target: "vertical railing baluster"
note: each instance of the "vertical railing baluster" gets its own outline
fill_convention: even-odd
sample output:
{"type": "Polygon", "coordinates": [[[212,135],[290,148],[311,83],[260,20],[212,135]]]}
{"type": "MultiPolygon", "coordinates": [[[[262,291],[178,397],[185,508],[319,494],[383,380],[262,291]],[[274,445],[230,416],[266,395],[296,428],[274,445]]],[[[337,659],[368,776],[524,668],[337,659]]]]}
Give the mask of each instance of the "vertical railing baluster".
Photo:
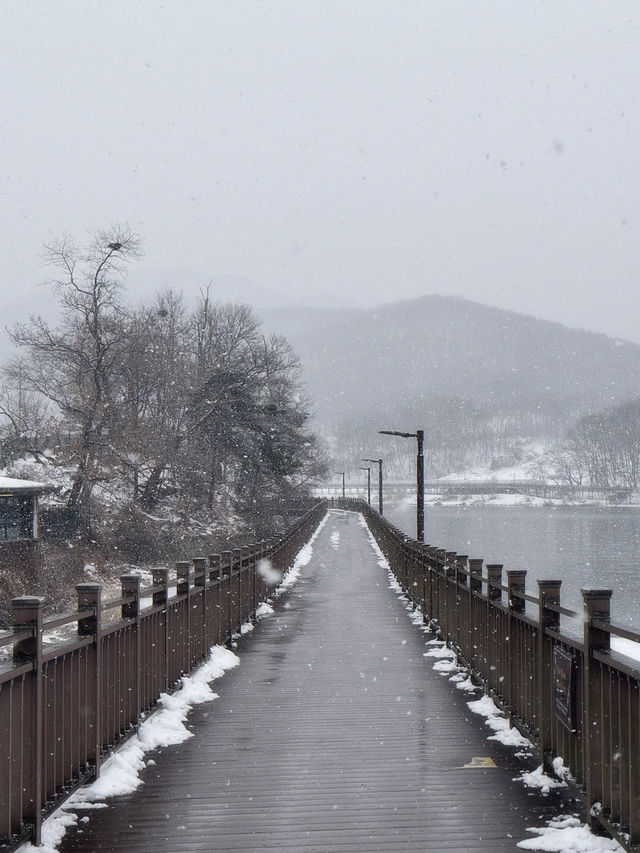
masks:
{"type": "Polygon", "coordinates": [[[152,594],[152,605],[155,607],[162,607],[163,647],[162,651],[163,659],[163,677],[164,683],[162,689],[166,692],[169,688],[169,639],[168,635],[169,629],[167,603],[169,591],[169,579],[170,569],[164,568],[154,568],[152,571],[152,583],[154,587],[161,586],[161,590],[157,591],[152,594]]]}
{"type": "Polygon", "coordinates": [[[207,657],[209,648],[208,634],[207,599],[207,561],[205,557],[197,557],[192,559],[194,570],[194,582],[195,592],[201,596],[200,608],[202,623],[201,630],[201,634],[197,639],[202,657],[207,657]]]}
{"type": "Polygon", "coordinates": [[[491,690],[502,697],[499,690],[499,648],[497,632],[498,628],[499,611],[497,606],[501,604],[502,598],[502,589],[501,591],[503,564],[486,564],[487,578],[487,605],[486,628],[487,634],[486,647],[487,661],[486,666],[487,680],[491,690]]]}
{"type": "Polygon", "coordinates": [[[239,632],[242,621],[241,606],[242,608],[241,595],[242,561],[243,557],[243,548],[233,549],[232,566],[232,574],[234,570],[236,573],[234,589],[235,603],[235,613],[232,615],[235,621],[232,625],[232,633],[239,632]]]}
{"type": "Polygon", "coordinates": [[[223,641],[222,634],[221,588],[220,576],[221,554],[211,554],[208,559],[208,569],[209,583],[215,587],[214,598],[215,603],[214,608],[213,630],[210,637],[218,644],[223,641]]]}
{"type": "Polygon", "coordinates": [[[473,558],[469,560],[469,644],[470,658],[469,663],[473,672],[478,670],[477,661],[480,641],[479,636],[482,630],[482,624],[478,617],[481,609],[477,600],[476,596],[482,593],[482,571],[483,559],[477,558],[473,558]]]}
{"type": "Polygon", "coordinates": [[[222,562],[221,564],[222,576],[224,580],[223,599],[222,605],[225,613],[225,625],[223,641],[230,646],[232,641],[232,636],[233,632],[232,625],[232,592],[231,588],[232,584],[231,577],[233,561],[233,554],[231,550],[221,552],[221,558],[222,562]]]}
{"type": "Polygon", "coordinates": [[[28,630],[32,632],[31,636],[14,644],[13,655],[14,663],[19,664],[29,662],[33,664],[33,684],[30,697],[32,714],[29,743],[22,743],[22,751],[21,764],[25,767],[27,754],[32,762],[29,771],[32,777],[30,791],[22,781],[22,788],[29,804],[25,809],[24,802],[21,811],[22,815],[33,822],[32,840],[35,845],[41,845],[43,793],[42,767],[43,689],[42,640],[43,599],[35,596],[25,596],[12,599],[11,608],[14,631],[28,630]]]}
{"type": "Polygon", "coordinates": [[[468,555],[461,555],[456,555],[455,580],[456,601],[455,604],[456,613],[455,626],[455,641],[457,646],[461,651],[463,656],[466,656],[466,647],[464,633],[466,629],[464,612],[463,607],[464,596],[466,596],[467,574],[467,567],[468,555]]]}
{"type": "Polygon", "coordinates": [[[127,646],[125,653],[128,659],[133,658],[133,674],[129,673],[129,683],[124,685],[125,695],[130,698],[133,692],[133,700],[135,708],[135,721],[131,719],[134,716],[129,709],[127,724],[137,726],[139,715],[142,711],[141,702],[141,641],[140,618],[140,599],[141,579],[139,575],[126,574],[121,576],[121,588],[123,597],[131,596],[132,600],[122,604],[122,619],[134,619],[134,625],[125,627],[123,639],[127,646]]]}
{"type": "Polygon", "coordinates": [[[546,628],[558,630],[560,623],[560,616],[557,612],[548,609],[548,604],[560,605],[561,580],[538,580],[539,595],[538,636],[538,689],[536,713],[540,753],[544,763],[550,765],[553,742],[552,735],[553,703],[553,653],[554,641],[546,635],[546,628]]]}
{"type": "Polygon", "coordinates": [[[76,586],[78,611],[93,610],[92,615],[79,620],[77,626],[79,636],[94,636],[94,669],[93,673],[94,695],[93,722],[87,721],[88,727],[93,729],[88,757],[89,762],[93,757],[95,778],[99,777],[101,760],[103,727],[102,667],[102,640],[101,627],[102,605],[102,585],[95,583],[81,583],[76,586]]]}
{"type": "Polygon", "coordinates": [[[508,653],[509,664],[508,669],[509,675],[508,696],[510,720],[512,726],[517,718],[522,718],[521,705],[521,698],[519,688],[519,674],[529,663],[525,660],[519,661],[520,652],[518,639],[519,631],[519,623],[514,614],[525,612],[526,601],[523,597],[525,590],[527,570],[507,570],[508,602],[508,653]]]}
{"type": "Polygon", "coordinates": [[[602,780],[603,748],[603,738],[601,704],[603,700],[602,693],[602,664],[596,661],[594,655],[595,651],[607,651],[610,647],[610,636],[608,632],[596,626],[594,620],[599,619],[606,622],[610,619],[611,589],[582,589],[584,609],[584,648],[583,661],[584,713],[585,789],[590,825],[598,816],[592,813],[595,802],[602,802],[603,785],[602,780]]]}
{"type": "Polygon", "coordinates": [[[176,565],[176,576],[177,580],[176,591],[178,597],[187,596],[182,605],[186,613],[186,619],[183,614],[183,628],[184,632],[183,636],[182,647],[184,648],[186,634],[186,658],[183,653],[182,675],[190,671],[192,663],[191,609],[192,583],[192,564],[188,561],[179,561],[176,565]]]}

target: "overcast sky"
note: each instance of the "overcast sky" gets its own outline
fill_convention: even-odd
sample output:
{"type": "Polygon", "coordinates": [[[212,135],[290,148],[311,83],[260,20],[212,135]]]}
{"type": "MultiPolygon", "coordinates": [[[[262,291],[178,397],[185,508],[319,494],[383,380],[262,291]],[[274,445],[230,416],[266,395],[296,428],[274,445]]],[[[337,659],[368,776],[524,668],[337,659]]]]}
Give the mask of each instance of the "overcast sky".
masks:
{"type": "Polygon", "coordinates": [[[67,231],[82,239],[86,232],[124,221],[143,237],[145,256],[130,270],[129,287],[135,296],[147,293],[152,283],[197,287],[221,275],[251,280],[258,289],[322,305],[346,300],[365,305],[431,293],[452,294],[639,341],[638,282],[640,271],[640,145],[638,101],[640,77],[640,4],[636,1],[410,0],[293,0],[278,2],[27,0],[0,0],[0,74],[3,90],[0,118],[0,307],[6,323],[29,310],[46,309],[41,244],[67,231]]]}

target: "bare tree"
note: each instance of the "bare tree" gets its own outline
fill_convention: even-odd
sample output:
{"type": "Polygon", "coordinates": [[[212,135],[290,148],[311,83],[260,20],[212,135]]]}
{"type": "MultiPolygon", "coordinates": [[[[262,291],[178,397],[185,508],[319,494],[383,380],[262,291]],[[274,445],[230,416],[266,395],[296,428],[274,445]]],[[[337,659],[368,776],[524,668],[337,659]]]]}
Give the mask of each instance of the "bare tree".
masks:
{"type": "Polygon", "coordinates": [[[40,316],[32,316],[28,322],[14,326],[12,340],[25,351],[27,358],[8,369],[15,377],[19,369],[26,388],[42,396],[58,408],[74,439],[67,449],[74,468],[73,485],[68,496],[68,508],[87,512],[92,489],[100,477],[101,452],[108,443],[109,428],[116,416],[114,380],[122,353],[123,335],[122,310],[119,298],[123,270],[128,261],[140,254],[140,241],[128,228],[117,226],[107,231],[95,233],[86,247],[79,247],[67,236],[45,246],[46,259],[56,273],[49,283],[54,287],[61,310],[61,324],[54,329],[40,316]]]}

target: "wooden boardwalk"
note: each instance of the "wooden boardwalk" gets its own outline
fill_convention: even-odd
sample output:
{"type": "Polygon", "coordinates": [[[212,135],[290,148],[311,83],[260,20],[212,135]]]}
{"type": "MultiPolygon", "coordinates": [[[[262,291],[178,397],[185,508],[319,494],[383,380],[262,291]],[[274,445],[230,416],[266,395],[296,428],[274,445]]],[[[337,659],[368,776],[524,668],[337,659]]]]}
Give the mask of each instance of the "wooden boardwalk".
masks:
{"type": "Polygon", "coordinates": [[[60,851],[191,853],[202,851],[282,851],[339,853],[377,851],[515,851],[517,842],[529,837],[527,826],[541,826],[556,813],[580,813],[580,806],[561,791],[544,797],[511,780],[524,769],[533,769],[536,761],[515,758],[512,751],[487,738],[491,731],[465,706],[470,697],[433,670],[424,654],[427,637],[411,623],[379,564],[356,515],[333,511],[314,545],[312,560],[286,598],[278,601],[275,613],[239,642],[240,665],[214,684],[219,700],[196,707],[189,718],[194,737],[182,745],[158,751],[144,773],[144,784],[134,794],[110,800],[107,809],[86,811],[89,820],[67,834],[60,851]],[[463,769],[476,756],[493,758],[496,768],[463,769]]]}

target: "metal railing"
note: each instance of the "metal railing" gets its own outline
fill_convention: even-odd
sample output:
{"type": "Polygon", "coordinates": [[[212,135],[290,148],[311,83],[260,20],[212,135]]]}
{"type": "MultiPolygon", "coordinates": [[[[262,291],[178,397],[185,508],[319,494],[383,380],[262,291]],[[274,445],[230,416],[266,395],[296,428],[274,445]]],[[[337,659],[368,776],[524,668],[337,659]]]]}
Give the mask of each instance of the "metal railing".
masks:
{"type": "Polygon", "coordinates": [[[422,610],[425,621],[431,621],[475,678],[509,716],[512,724],[535,743],[548,770],[554,758],[560,757],[586,803],[591,823],[603,825],[627,850],[640,850],[640,662],[611,650],[612,635],[640,643],[640,634],[610,623],[611,589],[582,589],[583,611],[579,613],[560,606],[560,580],[538,580],[538,596],[525,593],[526,571],[507,571],[505,584],[502,564],[483,565],[483,561],[415,541],[382,517],[364,501],[347,499],[334,502],[336,506],[361,512],[408,599],[422,610]],[[564,620],[572,620],[579,633],[568,631],[564,620]]]}
{"type": "Polygon", "coordinates": [[[180,678],[205,659],[212,644],[229,642],[244,622],[254,618],[258,605],[275,589],[255,567],[265,557],[281,573],[288,569],[327,511],[323,500],[299,518],[283,536],[245,547],[176,564],[175,576],[167,569],[153,569],[151,586],[143,587],[139,575],[122,575],[120,597],[103,602],[101,584],[85,583],[77,585],[77,611],[45,621],[42,598],[20,597],[12,601],[14,629],[0,633],[0,646],[13,645],[13,659],[0,667],[0,850],[9,850],[27,838],[40,844],[42,818],[82,783],[98,776],[102,757],[137,729],[142,714],[153,708],[162,692],[173,690],[180,678]],[[66,641],[44,646],[43,636],[52,631],[77,622],[77,633],[66,641]]]}

